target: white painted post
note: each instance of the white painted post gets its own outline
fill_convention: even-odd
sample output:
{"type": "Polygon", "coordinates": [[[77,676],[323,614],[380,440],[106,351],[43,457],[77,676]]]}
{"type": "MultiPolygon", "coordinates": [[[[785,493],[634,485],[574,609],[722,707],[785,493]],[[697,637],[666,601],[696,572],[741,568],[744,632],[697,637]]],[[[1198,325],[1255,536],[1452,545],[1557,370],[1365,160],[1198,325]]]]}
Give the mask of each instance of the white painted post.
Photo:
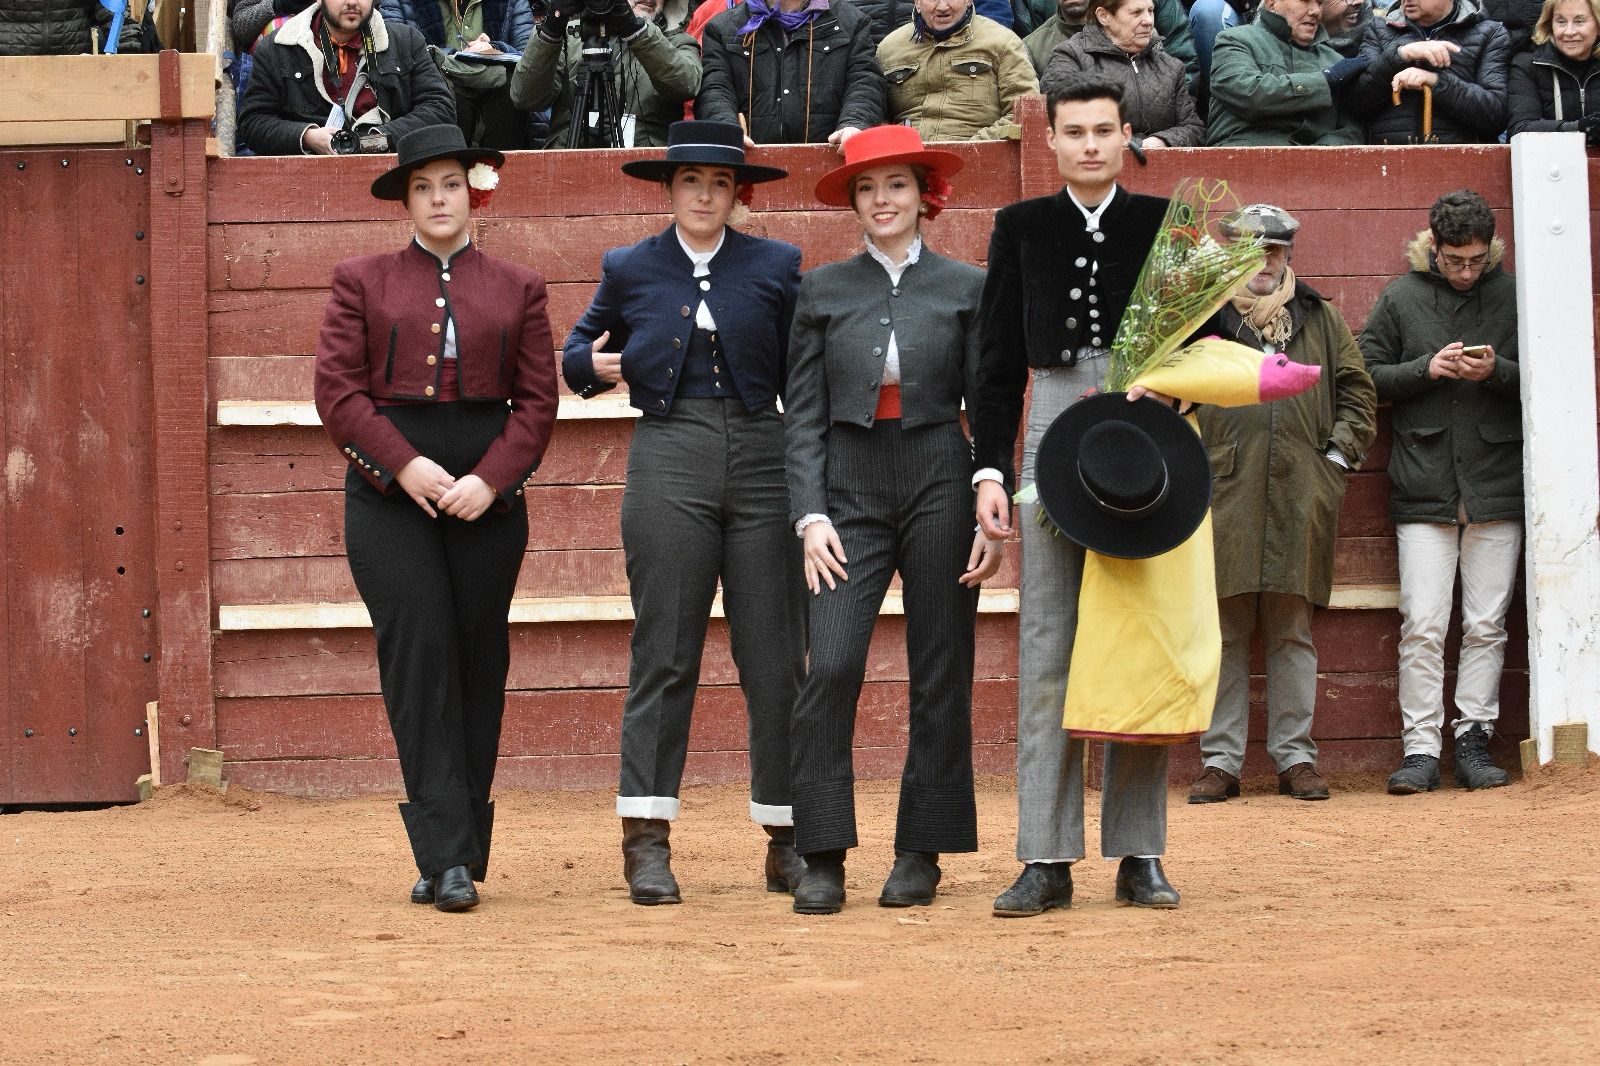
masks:
{"type": "Polygon", "coordinates": [[[1526,561],[1530,678],[1529,726],[1543,763],[1553,756],[1552,726],[1587,720],[1590,750],[1600,743],[1600,537],[1600,459],[1597,455],[1595,358],[1587,164],[1582,133],[1538,133],[1518,135],[1511,141],[1526,504],[1526,561]]]}

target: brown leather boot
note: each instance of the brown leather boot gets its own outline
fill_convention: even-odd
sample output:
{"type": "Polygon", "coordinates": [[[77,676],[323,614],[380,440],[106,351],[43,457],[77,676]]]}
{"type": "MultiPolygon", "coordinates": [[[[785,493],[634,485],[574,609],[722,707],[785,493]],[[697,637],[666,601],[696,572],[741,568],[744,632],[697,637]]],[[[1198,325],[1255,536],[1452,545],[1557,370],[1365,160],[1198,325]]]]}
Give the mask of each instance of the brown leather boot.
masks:
{"type": "Polygon", "coordinates": [[[1188,798],[1188,803],[1203,803],[1224,802],[1231,797],[1237,797],[1240,793],[1240,779],[1214,766],[1207,766],[1201,775],[1192,784],[1188,798]]]}
{"type": "Polygon", "coordinates": [[[794,850],[794,830],[792,826],[768,826],[763,827],[770,838],[767,849],[764,869],[767,891],[775,893],[793,893],[799,885],[807,864],[794,850]]]}
{"type": "Polygon", "coordinates": [[[1324,800],[1329,798],[1330,793],[1326,782],[1312,762],[1303,762],[1293,765],[1279,774],[1279,793],[1301,800],[1324,800]]]}
{"type": "Polygon", "coordinates": [[[639,819],[623,818],[623,849],[625,860],[624,873],[628,882],[631,902],[642,905],[676,904],[681,902],[679,886],[670,868],[669,822],[662,819],[639,819]]]}

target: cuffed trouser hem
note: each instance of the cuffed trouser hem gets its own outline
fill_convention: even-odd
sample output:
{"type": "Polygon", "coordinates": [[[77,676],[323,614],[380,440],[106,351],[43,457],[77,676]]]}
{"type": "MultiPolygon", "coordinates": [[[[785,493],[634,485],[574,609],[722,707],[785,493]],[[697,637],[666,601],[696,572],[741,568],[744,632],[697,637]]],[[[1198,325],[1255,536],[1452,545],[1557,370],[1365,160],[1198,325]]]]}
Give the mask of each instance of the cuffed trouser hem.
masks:
{"type": "Polygon", "coordinates": [[[1454,720],[1452,728],[1454,738],[1459,738],[1470,730],[1474,725],[1481,726],[1486,734],[1492,737],[1495,733],[1495,720],[1485,720],[1462,717],[1454,720]]]}
{"type": "Polygon", "coordinates": [[[931,787],[902,784],[899,799],[895,845],[897,851],[952,853],[973,852],[977,850],[976,808],[972,786],[931,787]]]}
{"type": "Polygon", "coordinates": [[[775,805],[761,804],[752,800],[749,805],[750,817],[756,824],[771,826],[793,826],[793,805],[775,805]]]}
{"type": "Polygon", "coordinates": [[[636,797],[618,795],[616,803],[616,814],[623,818],[673,821],[679,816],[680,800],[675,797],[636,797]]]}
{"type": "Polygon", "coordinates": [[[853,777],[838,780],[795,784],[793,790],[799,816],[795,824],[795,849],[801,855],[854,848],[858,845],[853,777]]]}

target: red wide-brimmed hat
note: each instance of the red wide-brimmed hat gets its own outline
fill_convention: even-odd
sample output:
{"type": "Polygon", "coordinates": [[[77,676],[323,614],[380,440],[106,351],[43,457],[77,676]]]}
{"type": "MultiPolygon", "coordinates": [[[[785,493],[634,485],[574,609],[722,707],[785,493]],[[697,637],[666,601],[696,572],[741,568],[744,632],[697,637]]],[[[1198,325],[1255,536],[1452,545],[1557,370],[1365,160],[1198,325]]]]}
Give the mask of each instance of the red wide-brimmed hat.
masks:
{"type": "Polygon", "coordinates": [[[816,198],[826,205],[848,207],[852,206],[850,185],[852,177],[866,170],[898,163],[923,166],[931,173],[946,179],[960,170],[965,162],[953,152],[926,149],[916,128],[902,125],[881,125],[861,131],[847,140],[844,145],[845,162],[819,179],[815,189],[816,198]]]}

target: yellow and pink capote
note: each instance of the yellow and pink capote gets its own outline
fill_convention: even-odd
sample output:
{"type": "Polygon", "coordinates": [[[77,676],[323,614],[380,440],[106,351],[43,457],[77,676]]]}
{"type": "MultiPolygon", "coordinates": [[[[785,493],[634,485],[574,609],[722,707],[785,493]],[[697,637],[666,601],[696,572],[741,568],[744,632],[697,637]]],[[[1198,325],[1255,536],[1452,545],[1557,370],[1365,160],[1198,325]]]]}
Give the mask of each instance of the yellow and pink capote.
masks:
{"type": "MultiPolygon", "coordinates": [[[[1175,744],[1195,739],[1209,726],[1219,677],[1221,644],[1217,605],[1211,521],[1209,513],[1187,541],[1167,553],[1146,559],[1118,559],[1087,551],[1079,599],[1079,615],[1062,724],[1073,735],[1132,743],[1175,744]]],[[[1130,384],[1204,404],[1232,407],[1290,397],[1316,386],[1322,369],[1297,363],[1281,353],[1271,354],[1213,336],[1179,349],[1139,374],[1130,384]]],[[[1185,418],[1199,432],[1193,413],[1185,418]]]]}

